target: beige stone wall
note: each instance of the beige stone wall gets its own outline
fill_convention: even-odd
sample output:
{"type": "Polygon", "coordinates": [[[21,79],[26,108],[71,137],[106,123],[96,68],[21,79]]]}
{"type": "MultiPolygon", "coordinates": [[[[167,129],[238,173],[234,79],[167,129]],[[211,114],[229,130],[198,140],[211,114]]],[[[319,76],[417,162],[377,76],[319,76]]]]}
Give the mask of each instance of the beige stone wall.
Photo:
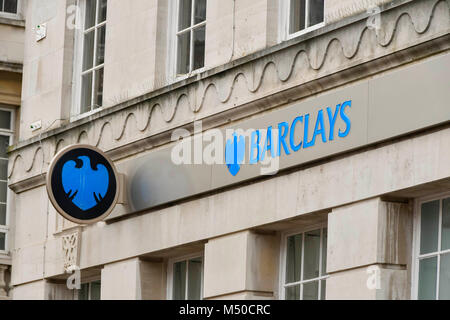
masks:
{"type": "MultiPolygon", "coordinates": [[[[15,111],[16,121],[20,116],[20,111],[22,83],[22,67],[24,56],[24,38],[25,32],[24,23],[21,19],[21,12],[16,16],[8,16],[0,13],[0,107],[10,109],[15,111]]],[[[14,203],[15,197],[12,192],[8,192],[8,200],[7,219],[8,229],[6,253],[0,253],[0,300],[11,298],[10,285],[11,259],[10,248],[14,247],[14,216],[15,205],[14,203]]],[[[15,130],[18,128],[18,120],[14,125],[15,130]]],[[[13,143],[18,140],[17,134],[13,139],[13,143]]]]}
{"type": "Polygon", "coordinates": [[[253,296],[261,298],[273,298],[277,296],[278,267],[279,238],[274,235],[267,235],[257,234],[247,231],[242,232],[210,240],[205,247],[204,284],[204,292],[203,294],[205,299],[239,299],[238,296],[242,297],[253,296]]]}
{"type": "MultiPolygon", "coordinates": [[[[6,24],[0,23],[0,62],[17,63],[22,64],[24,56],[24,41],[25,31],[24,27],[20,26],[6,24]]],[[[1,71],[1,65],[0,68],[1,71]]]]}
{"type": "Polygon", "coordinates": [[[156,60],[158,50],[164,51],[166,44],[161,38],[168,35],[160,29],[168,21],[158,14],[158,7],[164,6],[164,1],[148,0],[125,1],[117,0],[108,1],[107,26],[104,89],[104,106],[107,107],[151,91],[155,88],[155,78],[165,75],[156,75],[157,65],[165,62],[156,60]]]}
{"type": "Polygon", "coordinates": [[[237,59],[263,49],[277,42],[279,14],[278,9],[278,1],[270,0],[259,0],[255,1],[247,0],[237,0],[233,1],[209,1],[207,9],[207,20],[205,64],[208,69],[237,59]]]}
{"type": "Polygon", "coordinates": [[[327,299],[409,299],[410,293],[407,278],[409,269],[411,271],[413,219],[411,203],[396,203],[383,201],[379,198],[374,198],[334,209],[329,216],[328,223],[327,273],[331,275],[327,280],[327,299]]]}
{"type": "Polygon", "coordinates": [[[136,258],[107,265],[103,269],[101,279],[102,283],[101,292],[101,300],[162,300],[166,299],[166,265],[161,262],[155,262],[143,261],[136,258]]]}
{"type": "Polygon", "coordinates": [[[72,62],[69,54],[73,47],[73,42],[66,41],[66,32],[71,33],[66,26],[66,1],[48,1],[45,6],[41,6],[41,2],[36,0],[29,0],[25,15],[26,19],[25,48],[23,73],[22,105],[20,135],[20,139],[23,140],[40,133],[46,129],[55,127],[60,123],[67,120],[69,115],[71,94],[71,70],[72,62]],[[40,23],[47,23],[47,37],[36,43],[34,28],[40,23]],[[43,130],[32,132],[30,128],[31,123],[42,120],[43,130]]]}

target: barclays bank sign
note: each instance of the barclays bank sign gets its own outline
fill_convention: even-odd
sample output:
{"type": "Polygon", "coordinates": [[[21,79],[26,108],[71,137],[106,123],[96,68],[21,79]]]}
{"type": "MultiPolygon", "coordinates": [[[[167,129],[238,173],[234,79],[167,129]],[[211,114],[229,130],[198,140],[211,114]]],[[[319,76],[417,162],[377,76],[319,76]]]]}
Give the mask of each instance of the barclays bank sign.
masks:
{"type": "Polygon", "coordinates": [[[85,145],[74,145],[61,150],[52,160],[47,176],[47,190],[51,201],[57,211],[65,218],[79,224],[89,224],[106,219],[118,202],[126,199],[127,205],[120,210],[135,212],[252,179],[262,175],[273,175],[284,169],[289,168],[355,147],[365,143],[367,112],[367,101],[362,90],[344,91],[337,96],[315,98],[274,110],[268,110],[253,118],[237,121],[236,125],[202,131],[201,122],[194,122],[194,134],[186,129],[177,129],[173,131],[171,146],[150,150],[142,156],[120,164],[120,177],[126,175],[126,179],[120,178],[112,161],[98,148],[85,145]],[[119,188],[121,191],[121,200],[119,201],[119,188]]]}
{"type": "Polygon", "coordinates": [[[47,175],[47,190],[50,200],[57,211],[65,218],[73,222],[80,224],[89,224],[103,220],[110,214],[117,202],[119,193],[119,183],[118,174],[112,161],[99,149],[88,145],[72,145],[61,150],[53,159],[49,167],[47,175]]]}
{"type": "Polygon", "coordinates": [[[347,137],[351,129],[351,121],[345,109],[352,107],[352,101],[349,100],[335,106],[335,108],[327,107],[324,109],[320,109],[314,114],[309,114],[299,115],[288,121],[279,122],[276,127],[270,126],[265,129],[251,129],[244,134],[239,134],[240,129],[233,133],[233,137],[227,140],[225,150],[225,162],[231,175],[236,176],[240,170],[242,164],[244,164],[247,145],[246,140],[248,140],[249,155],[248,164],[253,165],[265,161],[266,157],[275,159],[283,155],[288,156],[299,151],[314,147],[318,138],[323,143],[334,141],[337,138],[343,138],[347,137]],[[344,124],[343,128],[335,126],[340,119],[344,124]],[[310,130],[313,125],[315,127],[311,135],[310,130]]]}

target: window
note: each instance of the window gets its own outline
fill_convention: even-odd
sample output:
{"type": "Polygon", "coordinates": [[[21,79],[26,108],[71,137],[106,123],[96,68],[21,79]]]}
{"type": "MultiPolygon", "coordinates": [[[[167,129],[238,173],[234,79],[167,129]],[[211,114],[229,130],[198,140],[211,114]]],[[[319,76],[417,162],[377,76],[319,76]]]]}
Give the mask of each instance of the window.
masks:
{"type": "Polygon", "coordinates": [[[293,35],[297,35],[306,31],[314,29],[323,25],[324,19],[324,0],[289,0],[288,21],[288,38],[293,35]]]}
{"type": "Polygon", "coordinates": [[[194,256],[170,263],[169,277],[171,278],[169,285],[169,297],[174,300],[202,300],[203,267],[203,258],[200,256],[194,256]]]}
{"type": "Polygon", "coordinates": [[[421,202],[418,207],[419,215],[416,225],[418,231],[416,245],[416,262],[417,298],[421,300],[432,300],[437,299],[446,300],[450,299],[450,196],[426,202],[421,202]]]}
{"type": "Polygon", "coordinates": [[[18,0],[0,0],[0,13],[3,13],[16,15],[18,12],[18,0]]]}
{"type": "Polygon", "coordinates": [[[8,176],[8,157],[7,152],[8,146],[12,143],[13,129],[13,111],[0,108],[0,252],[7,252],[7,246],[8,221],[7,212],[7,198],[8,188],[7,184],[8,176]]]}
{"type": "Polygon", "coordinates": [[[283,268],[281,297],[287,300],[324,300],[326,289],[326,262],[327,240],[327,228],[320,228],[300,233],[290,234],[284,238],[284,266],[283,268]]]}
{"type": "Polygon", "coordinates": [[[206,14],[206,0],[178,0],[178,9],[176,41],[177,50],[176,71],[177,75],[181,75],[188,74],[195,70],[200,69],[204,67],[205,53],[206,14]]]}
{"type": "Polygon", "coordinates": [[[105,48],[106,28],[107,6],[107,0],[85,0],[80,3],[82,10],[83,23],[81,33],[79,31],[77,49],[79,52],[79,57],[76,61],[77,78],[75,82],[78,86],[76,90],[79,101],[75,101],[78,106],[77,114],[83,114],[94,110],[102,106],[103,102],[103,88],[104,70],[105,48]]]}
{"type": "Polygon", "coordinates": [[[96,281],[92,282],[86,283],[81,284],[81,287],[79,291],[78,289],[78,300],[100,300],[101,296],[101,281],[96,281]]]}

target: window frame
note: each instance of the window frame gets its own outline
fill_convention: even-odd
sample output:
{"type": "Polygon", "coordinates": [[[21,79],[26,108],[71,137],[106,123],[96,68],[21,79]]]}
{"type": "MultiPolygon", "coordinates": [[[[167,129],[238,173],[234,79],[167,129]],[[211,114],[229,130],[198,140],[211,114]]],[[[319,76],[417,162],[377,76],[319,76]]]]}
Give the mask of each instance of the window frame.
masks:
{"type": "MultiPolygon", "coordinates": [[[[205,299],[203,293],[204,277],[204,251],[198,252],[178,257],[169,259],[167,269],[167,281],[166,296],[167,300],[173,300],[173,270],[174,264],[180,262],[184,261],[188,262],[189,260],[197,258],[202,258],[201,279],[201,290],[200,294],[201,298],[200,301],[205,299]]],[[[185,298],[187,297],[188,283],[188,275],[189,267],[187,262],[186,272],[186,287],[185,298]]],[[[184,301],[189,301],[188,299],[184,301]]]]}
{"type": "Polygon", "coordinates": [[[21,18],[22,6],[22,0],[17,0],[17,9],[16,13],[10,13],[2,11],[0,11],[0,17],[2,18],[6,18],[13,19],[17,20],[21,18]]]}
{"type": "MultiPolygon", "coordinates": [[[[91,292],[92,288],[91,287],[93,282],[100,282],[100,301],[101,299],[101,284],[102,284],[101,280],[101,276],[96,276],[82,281],[80,285],[84,285],[87,284],[88,286],[88,300],[85,301],[94,301],[92,300],[91,299],[91,292]]],[[[83,301],[79,299],[79,294],[81,290],[81,286],[80,289],[75,290],[74,294],[75,298],[74,300],[83,301]]]]}
{"type": "Polygon", "coordinates": [[[413,236],[412,253],[413,251],[411,264],[412,268],[411,272],[412,276],[411,295],[411,300],[418,300],[419,278],[419,264],[420,260],[426,258],[437,257],[437,272],[436,277],[437,281],[436,286],[436,300],[439,300],[440,258],[442,255],[450,253],[450,249],[445,250],[441,250],[442,232],[442,208],[443,200],[450,197],[450,192],[444,192],[418,198],[414,200],[413,236]],[[432,253],[420,255],[421,222],[421,208],[422,204],[429,202],[435,201],[439,199],[439,221],[438,244],[438,250],[432,253]]]}
{"type": "Polygon", "coordinates": [[[101,111],[104,109],[104,100],[101,107],[92,109],[92,105],[91,106],[91,110],[81,114],[82,75],[92,73],[92,82],[91,105],[94,99],[95,75],[96,71],[102,68],[105,73],[106,53],[106,37],[108,17],[101,23],[97,23],[98,12],[100,0],[95,0],[97,4],[96,11],[95,24],[85,31],[86,2],[90,0],[77,0],[76,4],[77,8],[76,20],[74,52],[73,75],[73,84],[72,88],[73,92],[72,97],[72,104],[70,120],[72,122],[88,117],[101,111]],[[102,64],[95,66],[95,61],[97,50],[97,34],[99,33],[94,31],[94,47],[93,66],[87,70],[83,71],[83,65],[84,47],[85,43],[84,38],[85,33],[102,27],[105,26],[105,59],[102,64]]]}
{"type": "MultiPolygon", "coordinates": [[[[289,31],[290,29],[290,22],[291,2],[290,0],[280,1],[280,14],[281,16],[280,20],[281,24],[282,24],[280,28],[281,32],[280,36],[280,40],[284,41],[289,40],[308,33],[321,28],[326,25],[325,20],[325,3],[324,6],[324,21],[309,27],[305,27],[304,29],[291,34],[289,31]]],[[[306,0],[305,26],[307,25],[309,17],[309,2],[310,0],[306,0]]]]}
{"type": "MultiPolygon", "coordinates": [[[[279,292],[279,300],[286,300],[285,289],[292,286],[301,285],[316,281],[319,281],[318,300],[320,300],[321,294],[321,287],[320,282],[327,279],[331,276],[327,274],[321,276],[322,268],[323,254],[322,256],[323,248],[323,230],[326,229],[328,230],[328,222],[323,222],[307,226],[288,230],[281,233],[280,253],[279,292]],[[286,284],[286,273],[287,251],[287,239],[291,236],[303,234],[302,249],[301,280],[303,279],[304,257],[304,233],[311,231],[317,230],[320,229],[321,231],[320,240],[321,238],[320,244],[319,273],[319,277],[311,279],[306,280],[302,280],[292,283],[286,284]]],[[[303,290],[300,290],[300,299],[297,301],[303,301],[303,290]]],[[[328,243],[328,236],[327,239],[327,249],[329,248],[328,243]]]]}
{"type": "Polygon", "coordinates": [[[172,14],[169,20],[169,31],[170,39],[168,49],[169,49],[168,72],[170,82],[175,82],[183,80],[200,73],[204,72],[206,69],[206,34],[207,22],[208,0],[206,0],[206,11],[205,20],[196,24],[191,24],[194,22],[195,0],[193,2],[191,9],[191,23],[189,27],[178,32],[179,22],[180,1],[184,0],[176,0],[174,1],[169,1],[169,10],[172,14]],[[185,74],[177,74],[178,54],[178,35],[199,28],[205,26],[205,56],[204,67],[192,70],[193,64],[193,52],[192,48],[193,40],[193,32],[191,32],[190,41],[190,64],[189,68],[190,72],[185,74]]]}
{"type": "MultiPolygon", "coordinates": [[[[6,205],[6,225],[0,225],[0,232],[5,234],[5,250],[0,250],[0,255],[5,255],[9,254],[9,235],[10,227],[9,229],[10,219],[10,209],[9,211],[10,206],[8,205],[10,201],[10,191],[8,187],[8,179],[6,180],[7,185],[6,196],[6,203],[1,203],[6,205]]],[[[6,129],[0,128],[0,135],[9,136],[9,145],[12,145],[14,137],[15,127],[15,117],[16,113],[15,109],[5,107],[0,104],[0,111],[6,111],[11,113],[10,126],[10,130],[6,129]]],[[[8,162],[8,170],[9,168],[9,160],[8,162]]],[[[6,181],[1,180],[2,182],[6,181]]]]}

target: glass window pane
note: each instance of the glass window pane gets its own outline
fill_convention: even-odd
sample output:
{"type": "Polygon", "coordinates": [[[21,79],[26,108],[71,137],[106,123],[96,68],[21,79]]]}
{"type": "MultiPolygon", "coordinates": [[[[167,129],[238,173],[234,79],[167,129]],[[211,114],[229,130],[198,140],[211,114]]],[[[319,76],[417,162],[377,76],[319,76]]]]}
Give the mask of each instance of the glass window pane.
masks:
{"type": "Polygon", "coordinates": [[[309,0],[309,19],[308,26],[312,26],[317,24],[323,22],[324,18],[324,0],[309,0]]]}
{"type": "Polygon", "coordinates": [[[82,76],[82,83],[81,104],[81,113],[85,113],[86,112],[91,111],[92,88],[92,74],[91,72],[82,76]]]}
{"type": "Polygon", "coordinates": [[[82,283],[79,291],[78,289],[78,300],[88,300],[89,298],[89,284],[87,283],[83,284],[82,283]]]}
{"type": "Polygon", "coordinates": [[[422,204],[421,211],[421,226],[420,253],[424,254],[438,251],[438,239],[439,217],[439,206],[440,200],[434,201],[422,204]]]}
{"type": "Polygon", "coordinates": [[[319,277],[319,270],[320,248],[320,230],[315,230],[305,233],[304,256],[304,265],[303,280],[311,279],[314,278],[319,277]]]}
{"type": "Polygon", "coordinates": [[[10,136],[0,135],[0,158],[6,159],[8,158],[7,151],[8,148],[10,143],[10,136]]]}
{"type": "Polygon", "coordinates": [[[6,249],[6,234],[0,232],[0,250],[1,250],[5,251],[6,249]]]}
{"type": "Polygon", "coordinates": [[[197,69],[202,68],[204,65],[205,53],[205,27],[200,27],[202,28],[196,28],[194,31],[194,40],[193,38],[194,44],[194,70],[197,69]]]}
{"type": "Polygon", "coordinates": [[[91,31],[84,35],[84,41],[83,46],[84,44],[83,53],[83,71],[90,69],[93,67],[94,47],[94,37],[95,31],[91,31]]]}
{"type": "Polygon", "coordinates": [[[5,0],[4,5],[4,11],[8,13],[11,13],[16,14],[17,12],[17,0],[5,0]]]}
{"type": "Polygon", "coordinates": [[[7,182],[0,182],[0,202],[2,203],[6,203],[7,197],[7,182]]]}
{"type": "Polygon", "coordinates": [[[326,300],[326,280],[322,280],[321,283],[321,300],[326,300]]]}
{"type": "Polygon", "coordinates": [[[440,258],[440,263],[439,284],[439,300],[450,300],[450,254],[445,254],[447,255],[442,255],[440,258]]]}
{"type": "Polygon", "coordinates": [[[0,159],[0,180],[2,180],[6,181],[8,173],[7,174],[8,166],[8,160],[4,160],[0,159]]]}
{"type": "Polygon", "coordinates": [[[323,229],[322,249],[322,271],[321,275],[326,275],[327,256],[327,228],[323,229]]]}
{"type": "Polygon", "coordinates": [[[296,285],[296,286],[289,287],[285,289],[285,299],[288,300],[299,300],[300,298],[300,285],[296,285]]]}
{"type": "Polygon", "coordinates": [[[421,300],[432,300],[436,298],[436,290],[437,268],[437,257],[432,258],[420,260],[419,265],[419,285],[418,298],[421,300]]]}
{"type": "Polygon", "coordinates": [[[180,74],[185,74],[189,73],[190,69],[190,31],[189,31],[178,36],[178,43],[177,66],[177,73],[180,74]]]}
{"type": "Polygon", "coordinates": [[[195,6],[194,23],[196,24],[201,22],[205,20],[206,18],[206,0],[195,0],[195,6]]]}
{"type": "Polygon", "coordinates": [[[85,30],[90,28],[94,26],[95,25],[96,11],[97,0],[89,0],[85,1],[86,5],[85,12],[85,30]]]}
{"type": "Polygon", "coordinates": [[[6,226],[6,204],[0,204],[0,225],[5,226],[6,226]]]}
{"type": "Polygon", "coordinates": [[[3,3],[4,5],[4,0],[0,0],[0,11],[1,11],[5,10],[2,8],[4,8],[3,3]]]}
{"type": "Polygon", "coordinates": [[[105,39],[106,25],[103,25],[103,26],[97,29],[97,35],[96,54],[96,66],[97,66],[104,63],[105,51],[105,39]]]}
{"type": "Polygon", "coordinates": [[[100,300],[101,294],[101,282],[99,281],[95,281],[90,284],[91,295],[90,296],[90,300],[100,300]]]}
{"type": "Polygon", "coordinates": [[[178,31],[185,29],[190,26],[191,26],[191,18],[192,4],[192,0],[179,0],[178,24],[178,31]]]}
{"type": "Polygon", "coordinates": [[[99,3],[98,23],[100,23],[106,20],[107,12],[107,0],[100,0],[99,3]]]}
{"type": "Polygon", "coordinates": [[[448,198],[443,200],[442,207],[442,227],[441,246],[441,250],[445,250],[450,249],[450,198],[448,198]]]}
{"type": "Polygon", "coordinates": [[[175,263],[173,267],[173,291],[172,298],[175,300],[185,300],[186,280],[186,261],[182,261],[182,262],[175,263]]]}
{"type": "Polygon", "coordinates": [[[200,300],[201,298],[202,265],[202,258],[198,258],[190,260],[189,259],[188,278],[188,300],[200,300]]]}
{"type": "Polygon", "coordinates": [[[0,128],[5,129],[11,129],[11,113],[10,111],[0,110],[0,128]]]}
{"type": "Polygon", "coordinates": [[[305,27],[305,16],[306,5],[305,0],[291,0],[290,3],[290,22],[289,33],[294,33],[298,31],[303,30],[305,27]]]}
{"type": "Polygon", "coordinates": [[[287,244],[286,267],[286,284],[292,283],[300,281],[301,270],[302,242],[302,234],[298,234],[300,235],[291,236],[287,238],[287,244]]]}
{"type": "Polygon", "coordinates": [[[105,69],[101,68],[97,70],[96,69],[95,74],[94,100],[95,106],[94,104],[94,109],[102,106],[103,96],[103,78],[104,70],[105,69]]]}
{"type": "MultiPolygon", "coordinates": [[[[313,281],[315,282],[310,282],[303,285],[303,300],[318,300],[318,291],[319,281],[313,281]]],[[[305,239],[305,243],[306,245],[306,241],[305,239]]],[[[305,251],[306,253],[306,248],[305,251]]]]}

